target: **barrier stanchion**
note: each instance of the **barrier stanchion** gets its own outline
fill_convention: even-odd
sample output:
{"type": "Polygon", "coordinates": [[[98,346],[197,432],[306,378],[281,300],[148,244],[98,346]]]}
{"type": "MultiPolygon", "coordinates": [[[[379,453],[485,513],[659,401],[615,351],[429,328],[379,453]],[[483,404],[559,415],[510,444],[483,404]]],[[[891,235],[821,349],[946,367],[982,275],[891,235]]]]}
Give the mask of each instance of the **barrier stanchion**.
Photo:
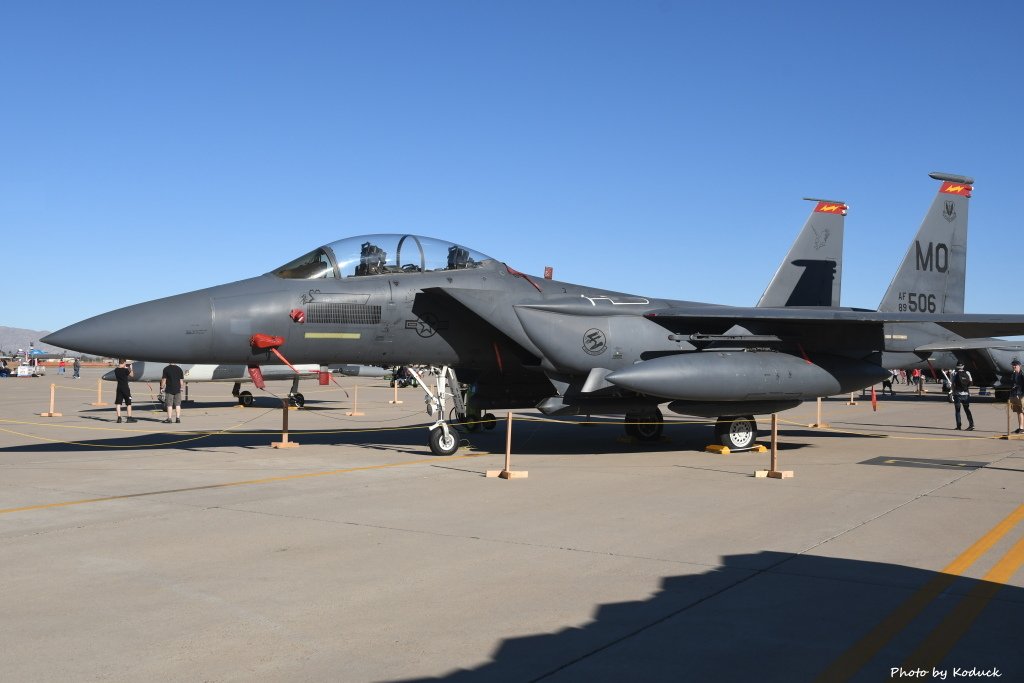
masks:
{"type": "Polygon", "coordinates": [[[857,405],[857,401],[855,399],[855,393],[851,391],[849,400],[847,404],[848,405],[853,406],[857,405]]]}
{"type": "Polygon", "coordinates": [[[49,412],[44,412],[39,414],[40,416],[49,417],[57,417],[62,416],[63,413],[55,412],[55,394],[56,384],[51,383],[50,391],[50,395],[49,412]]]}
{"type": "Polygon", "coordinates": [[[773,413],[771,417],[771,438],[770,461],[770,469],[755,471],[755,478],[770,478],[779,479],[792,478],[794,475],[792,471],[779,471],[777,468],[777,440],[778,436],[777,432],[778,416],[773,413]]]}
{"type": "Polygon", "coordinates": [[[90,405],[95,406],[105,406],[110,405],[102,400],[102,378],[97,378],[97,398],[96,402],[91,403],[90,405]]]}
{"type": "Polygon", "coordinates": [[[363,416],[364,413],[358,411],[358,385],[355,385],[353,393],[353,409],[351,412],[347,412],[346,415],[351,416],[363,416]]]}
{"type": "Polygon", "coordinates": [[[1024,440],[1024,434],[1017,434],[1012,427],[1012,415],[1016,414],[1011,412],[1011,401],[1009,398],[1006,403],[1006,413],[1007,419],[1006,434],[999,437],[1000,439],[1013,440],[1024,440]]]}
{"type": "Polygon", "coordinates": [[[398,386],[397,382],[393,385],[394,391],[394,399],[388,403],[394,405],[399,405],[403,403],[403,401],[398,399],[398,386]]]}
{"type": "MultiPolygon", "coordinates": [[[[822,428],[826,429],[830,427],[828,424],[822,421],[822,398],[818,397],[817,400],[817,418],[815,423],[808,425],[809,428],[822,428]]],[[[852,393],[851,395],[851,401],[852,399],[852,393]]]]}
{"type": "Polygon", "coordinates": [[[293,448],[298,447],[301,445],[295,442],[289,441],[288,432],[288,416],[289,406],[287,400],[282,400],[283,414],[282,439],[280,442],[272,442],[271,445],[274,448],[293,448]]]}
{"type": "Polygon", "coordinates": [[[503,470],[488,470],[485,477],[497,477],[505,479],[524,478],[528,478],[528,471],[512,471],[510,464],[513,414],[510,410],[507,414],[506,444],[505,461],[505,465],[503,470]]]}

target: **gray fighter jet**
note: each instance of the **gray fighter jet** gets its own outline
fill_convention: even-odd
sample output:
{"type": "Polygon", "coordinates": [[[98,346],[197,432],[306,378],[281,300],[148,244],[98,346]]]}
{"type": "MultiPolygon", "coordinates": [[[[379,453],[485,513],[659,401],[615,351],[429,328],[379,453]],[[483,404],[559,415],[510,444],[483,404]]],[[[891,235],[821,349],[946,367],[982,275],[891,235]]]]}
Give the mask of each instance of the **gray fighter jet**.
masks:
{"type": "Polygon", "coordinates": [[[410,234],[376,235],[347,238],[309,252],[262,276],[122,308],[75,324],[47,336],[47,343],[88,353],[151,360],[174,358],[181,362],[247,364],[258,377],[258,365],[275,362],[279,352],[295,363],[429,366],[420,383],[435,421],[429,428],[431,450],[440,455],[456,451],[459,441],[447,424],[449,416],[471,421],[485,409],[534,407],[549,415],[624,414],[628,432],[641,439],[657,439],[661,432],[661,404],[680,414],[718,418],[716,436],[734,449],[751,445],[758,431],[753,415],[787,410],[805,400],[853,391],[876,383],[889,374],[880,363],[886,322],[929,321],[966,336],[1024,333],[1024,315],[956,315],[925,311],[888,313],[822,308],[738,307],[644,297],[528,276],[493,258],[460,245],[410,234]],[[464,402],[459,383],[469,386],[464,402]]]}

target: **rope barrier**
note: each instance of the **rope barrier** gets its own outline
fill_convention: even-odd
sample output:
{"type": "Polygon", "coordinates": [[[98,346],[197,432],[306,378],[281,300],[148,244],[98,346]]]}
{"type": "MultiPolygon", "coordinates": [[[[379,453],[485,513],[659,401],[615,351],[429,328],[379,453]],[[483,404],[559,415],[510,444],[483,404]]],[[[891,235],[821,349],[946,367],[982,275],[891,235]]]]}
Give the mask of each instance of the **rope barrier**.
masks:
{"type": "MultiPolygon", "coordinates": [[[[201,432],[189,429],[189,437],[144,445],[95,444],[57,439],[1,428],[0,431],[42,441],[87,447],[134,449],[150,447],[166,447],[218,436],[247,436],[266,435],[270,430],[248,431],[236,429],[240,426],[252,422],[277,409],[269,408],[228,428],[201,432]]],[[[603,419],[569,420],[546,417],[541,415],[527,415],[517,414],[516,421],[541,424],[615,426],[660,424],[666,427],[716,424],[717,420],[698,418],[657,421],[643,420],[625,422],[620,419],[603,419]]],[[[921,436],[887,433],[880,429],[861,429],[828,427],[819,431],[869,438],[884,438],[908,441],[955,441],[1006,438],[1002,435],[989,436],[981,434],[921,436]]],[[[0,424],[55,427],[65,429],[116,431],[120,435],[130,434],[140,436],[165,433],[165,430],[147,430],[21,421],[0,418],[0,424]]],[[[427,427],[427,423],[413,425],[365,427],[361,428],[348,427],[335,429],[301,430],[297,433],[305,436],[389,432],[408,430],[421,430],[427,427]]],[[[494,420],[483,418],[452,423],[453,428],[481,426],[493,426],[494,420]]],[[[806,421],[779,417],[778,423],[807,430],[806,421]]],[[[395,421],[404,419],[418,410],[407,410],[396,416],[393,406],[386,421],[395,421]]],[[[333,420],[341,420],[329,413],[317,412],[318,416],[333,420]]],[[[63,389],[84,390],[74,387],[59,387],[63,389]]],[[[269,395],[281,400],[275,393],[267,391],[269,395]]],[[[998,403],[997,407],[1004,410],[1004,403],[998,403]]]]}

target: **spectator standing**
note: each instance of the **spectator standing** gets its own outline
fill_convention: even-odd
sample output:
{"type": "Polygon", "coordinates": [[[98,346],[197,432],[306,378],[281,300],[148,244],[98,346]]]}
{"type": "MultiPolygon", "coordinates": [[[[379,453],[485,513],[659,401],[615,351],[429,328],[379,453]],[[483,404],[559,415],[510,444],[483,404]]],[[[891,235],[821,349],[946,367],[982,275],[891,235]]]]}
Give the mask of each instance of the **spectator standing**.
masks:
{"type": "Polygon", "coordinates": [[[167,423],[172,423],[172,413],[176,411],[174,422],[181,423],[181,394],[184,382],[184,373],[178,365],[170,363],[163,370],[160,387],[164,395],[165,406],[167,411],[167,418],[162,422],[167,423]]]}
{"type": "Polygon", "coordinates": [[[1018,359],[1014,358],[1011,364],[1012,372],[1009,382],[1010,393],[1009,394],[1009,401],[1011,409],[1017,414],[1018,422],[1018,427],[1014,433],[1019,434],[1024,433],[1024,405],[1021,404],[1024,399],[1024,374],[1021,369],[1021,363],[1018,359]]]}
{"type": "Polygon", "coordinates": [[[965,370],[963,363],[958,363],[955,370],[950,379],[951,388],[955,412],[956,430],[961,430],[962,426],[961,419],[961,405],[969,423],[966,431],[973,431],[975,427],[973,417],[970,408],[970,398],[969,389],[973,381],[970,372],[965,370]]]}
{"type": "Polygon", "coordinates": [[[117,423],[122,423],[121,409],[123,403],[126,407],[127,416],[126,422],[133,423],[138,421],[132,415],[132,401],[129,380],[134,377],[133,368],[124,358],[118,360],[118,366],[114,369],[115,378],[117,383],[115,397],[115,406],[117,417],[117,423]]]}

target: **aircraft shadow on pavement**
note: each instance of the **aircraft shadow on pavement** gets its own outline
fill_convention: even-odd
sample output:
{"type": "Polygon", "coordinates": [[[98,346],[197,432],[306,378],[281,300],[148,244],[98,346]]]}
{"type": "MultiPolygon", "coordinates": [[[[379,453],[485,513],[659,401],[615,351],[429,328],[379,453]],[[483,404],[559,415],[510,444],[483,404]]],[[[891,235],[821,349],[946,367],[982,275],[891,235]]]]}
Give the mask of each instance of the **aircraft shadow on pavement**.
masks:
{"type": "MultiPolygon", "coordinates": [[[[893,667],[942,669],[952,681],[954,667],[999,671],[1003,680],[1024,680],[1024,651],[1019,646],[1019,635],[1024,627],[1024,589],[890,564],[766,551],[725,557],[722,566],[706,573],[663,578],[660,589],[647,600],[598,605],[589,623],[501,641],[485,664],[438,677],[405,679],[409,681],[583,681],[606,680],[685,681],[771,681],[852,680],[891,680],[893,667]],[[877,649],[861,644],[888,616],[900,614],[908,620],[897,632],[881,636],[877,649]],[[917,649],[925,644],[938,661],[926,661],[917,649]],[[926,608],[916,612],[911,603],[914,598],[926,608]],[[942,636],[952,639],[952,645],[942,645],[942,636]]],[[[509,591],[509,610],[516,610],[515,591],[509,591]]]]}
{"type": "MultiPolygon", "coordinates": [[[[716,443],[712,427],[701,423],[667,422],[661,440],[643,441],[625,438],[621,422],[583,423],[571,421],[537,421],[521,420],[513,423],[512,454],[527,455],[560,455],[571,456],[600,454],[702,451],[710,444],[716,443]]],[[[264,448],[281,439],[281,430],[269,429],[214,432],[188,430],[188,414],[183,412],[183,424],[163,425],[163,416],[138,415],[136,424],[111,424],[111,429],[124,428],[122,435],[87,440],[71,438],[64,442],[49,441],[0,448],[0,452],[79,452],[114,447],[121,450],[210,450],[218,448],[264,448]]],[[[352,425],[348,422],[337,428],[304,431],[296,428],[289,431],[289,440],[305,445],[366,447],[378,450],[398,451],[418,456],[431,456],[427,444],[427,423],[380,430],[352,425]]],[[[500,421],[495,429],[469,432],[462,428],[457,430],[462,446],[496,454],[505,453],[505,425],[500,421]]],[[[799,430],[792,434],[780,429],[779,451],[790,451],[812,446],[799,441],[800,437],[858,438],[850,434],[799,430]]],[[[109,411],[102,416],[81,415],[83,419],[110,424],[109,411]]],[[[768,446],[768,436],[763,429],[757,442],[768,446]]]]}

